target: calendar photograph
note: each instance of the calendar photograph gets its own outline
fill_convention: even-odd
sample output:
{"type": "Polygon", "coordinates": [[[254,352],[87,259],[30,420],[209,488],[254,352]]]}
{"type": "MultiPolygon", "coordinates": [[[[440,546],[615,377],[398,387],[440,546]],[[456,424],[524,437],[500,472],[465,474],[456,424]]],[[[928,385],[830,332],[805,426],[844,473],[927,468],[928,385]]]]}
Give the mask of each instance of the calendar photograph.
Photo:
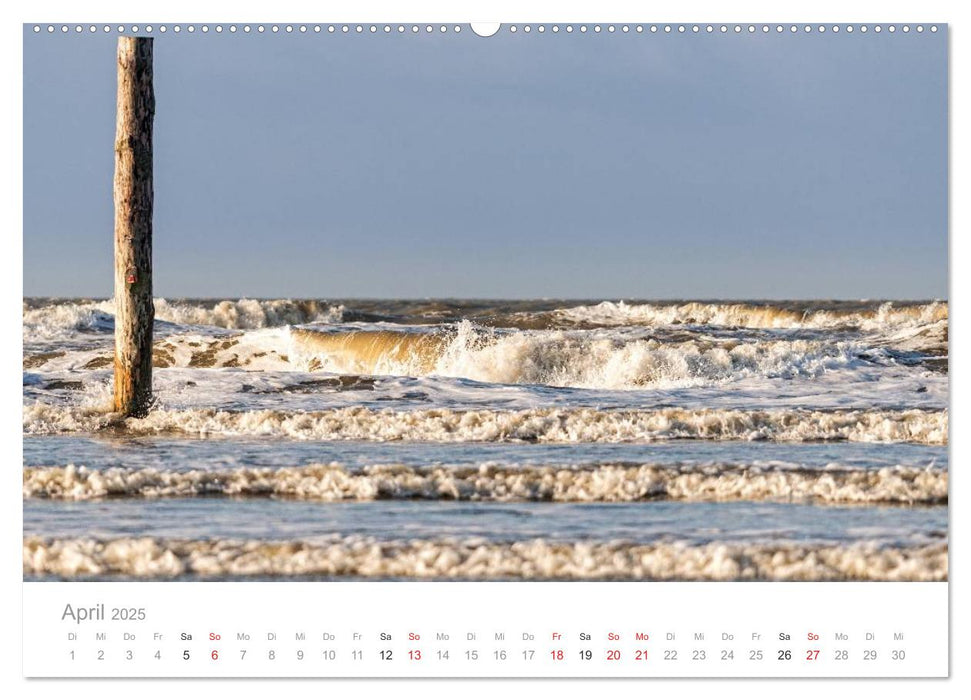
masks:
{"type": "Polygon", "coordinates": [[[940,582],[948,580],[949,369],[947,25],[495,24],[167,24],[23,25],[23,578],[29,582],[940,582]]]}

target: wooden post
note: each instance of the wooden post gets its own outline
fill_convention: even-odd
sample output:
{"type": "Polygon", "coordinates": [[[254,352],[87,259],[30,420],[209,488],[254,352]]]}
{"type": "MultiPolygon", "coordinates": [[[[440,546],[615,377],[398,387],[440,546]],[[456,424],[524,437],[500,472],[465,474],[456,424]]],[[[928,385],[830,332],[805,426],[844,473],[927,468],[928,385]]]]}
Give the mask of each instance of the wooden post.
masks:
{"type": "Polygon", "coordinates": [[[152,148],[155,102],[153,86],[153,39],[141,37],[119,37],[117,51],[117,114],[115,148],[114,197],[114,279],[115,315],[114,410],[126,416],[143,416],[150,406],[152,390],[152,358],[154,313],[152,281],[153,154],[152,148]]]}

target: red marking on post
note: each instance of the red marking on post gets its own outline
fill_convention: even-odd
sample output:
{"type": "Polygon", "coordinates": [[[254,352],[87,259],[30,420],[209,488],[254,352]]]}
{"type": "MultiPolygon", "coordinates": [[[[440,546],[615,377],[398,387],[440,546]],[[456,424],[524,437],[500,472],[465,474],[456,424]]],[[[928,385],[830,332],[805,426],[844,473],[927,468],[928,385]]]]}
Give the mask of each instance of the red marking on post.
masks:
{"type": "Polygon", "coordinates": [[[133,284],[136,282],[136,278],[135,274],[131,273],[129,273],[126,278],[126,282],[129,284],[133,284]]]}

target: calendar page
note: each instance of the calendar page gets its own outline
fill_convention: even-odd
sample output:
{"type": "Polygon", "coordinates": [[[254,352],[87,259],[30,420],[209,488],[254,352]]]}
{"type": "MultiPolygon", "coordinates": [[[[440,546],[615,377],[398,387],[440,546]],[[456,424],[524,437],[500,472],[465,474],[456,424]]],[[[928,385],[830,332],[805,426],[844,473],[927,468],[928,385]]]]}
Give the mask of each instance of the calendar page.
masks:
{"type": "Polygon", "coordinates": [[[79,6],[68,20],[23,23],[23,675],[32,678],[940,678],[949,676],[948,23],[931,21],[651,22],[642,8],[624,21],[440,22],[397,10],[386,21],[197,22],[85,19],[79,6]]]}

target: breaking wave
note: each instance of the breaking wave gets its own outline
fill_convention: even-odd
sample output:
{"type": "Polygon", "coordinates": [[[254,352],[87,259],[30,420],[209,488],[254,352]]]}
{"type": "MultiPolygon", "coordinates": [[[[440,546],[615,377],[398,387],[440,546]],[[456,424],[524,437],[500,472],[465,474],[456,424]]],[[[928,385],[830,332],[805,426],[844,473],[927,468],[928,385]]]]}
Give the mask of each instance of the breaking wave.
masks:
{"type": "Polygon", "coordinates": [[[33,308],[24,301],[23,316],[23,339],[50,339],[59,338],[67,332],[74,331],[90,333],[113,333],[114,324],[113,315],[114,307],[113,302],[107,301],[96,302],[75,302],[56,303],[33,308]]]}
{"type": "Polygon", "coordinates": [[[757,580],[822,581],[831,580],[946,581],[948,576],[948,546],[943,543],[919,546],[889,546],[867,541],[846,545],[781,543],[751,544],[715,543],[699,545],[679,542],[648,544],[617,542],[559,542],[540,539],[501,543],[479,540],[417,540],[383,541],[360,537],[334,538],[318,542],[243,540],[198,540],[139,538],[100,539],[90,538],[48,539],[28,536],[23,542],[24,574],[69,577],[124,576],[163,579],[185,576],[214,577],[238,576],[283,577],[302,576],[392,578],[611,580],[757,580]]]}
{"type": "Polygon", "coordinates": [[[342,320],[343,308],[312,300],[257,300],[243,299],[236,301],[217,301],[213,306],[171,302],[161,299],[156,301],[156,317],[162,320],[184,325],[204,325],[230,329],[259,329],[306,323],[338,323],[342,320]]]}
{"type": "Polygon", "coordinates": [[[896,305],[892,302],[886,302],[875,308],[849,309],[816,309],[809,307],[801,309],[795,304],[710,303],[696,302],[664,304],[628,304],[624,302],[605,301],[595,305],[585,305],[555,310],[554,315],[563,321],[601,325],[641,325],[654,326],[687,324],[755,328],[802,328],[880,330],[905,326],[918,326],[948,320],[948,306],[946,302],[936,301],[928,303],[896,305]]]}
{"type": "MultiPolygon", "coordinates": [[[[411,303],[393,300],[366,302],[367,312],[346,311],[344,304],[311,299],[168,300],[160,298],[155,300],[157,319],[173,323],[236,329],[252,329],[312,323],[335,323],[362,318],[409,319],[413,322],[438,323],[445,319],[475,318],[490,326],[533,329],[554,327],[639,325],[654,327],[663,326],[696,325],[769,329],[798,328],[880,330],[926,325],[948,320],[948,304],[944,300],[922,303],[876,302],[705,302],[635,303],[609,301],[552,309],[545,302],[519,303],[527,309],[510,312],[506,303],[441,302],[411,303]]],[[[31,299],[24,301],[23,322],[36,333],[55,334],[60,330],[109,331],[114,307],[111,300],[71,300],[31,299]]]]}
{"type": "MultiPolygon", "coordinates": [[[[325,371],[338,374],[459,377],[487,383],[539,385],[601,390],[674,389],[737,381],[752,377],[772,379],[814,378],[835,370],[907,365],[947,373],[947,306],[944,302],[896,307],[890,304],[856,311],[817,310],[800,315],[787,307],[728,304],[637,305],[609,302],[555,312],[579,317],[618,318],[618,324],[663,322],[667,329],[609,328],[578,330],[516,330],[489,328],[466,320],[445,326],[335,327],[345,315],[344,308],[314,301],[252,300],[188,303],[156,300],[158,320],[178,324],[157,337],[152,355],[155,367],[228,368],[325,371]],[[715,332],[671,329],[673,324],[704,320],[721,323],[740,321],[767,327],[856,323],[881,330],[870,335],[836,333],[715,332]],[[207,331],[203,327],[240,330],[237,334],[207,331]],[[330,326],[326,328],[292,327],[314,323],[330,326]]],[[[24,303],[24,340],[56,340],[66,333],[107,334],[113,326],[111,302],[50,303],[40,306],[24,303]]],[[[35,347],[24,359],[24,369],[79,370],[104,368],[112,364],[111,348],[104,341],[96,346],[35,347]]]]}
{"type": "MultiPolygon", "coordinates": [[[[159,298],[154,300],[156,320],[182,325],[209,326],[228,329],[257,329],[307,323],[340,323],[343,315],[343,306],[334,306],[314,300],[261,300],[247,299],[204,302],[179,302],[159,298]]],[[[24,338],[57,338],[67,331],[98,333],[112,332],[114,325],[114,304],[112,300],[100,301],[78,301],[54,302],[36,306],[24,302],[23,317],[24,338]]]]}
{"type": "Polygon", "coordinates": [[[227,470],[179,470],[114,468],[92,470],[81,467],[24,467],[23,497],[81,501],[117,497],[188,497],[192,496],[279,497],[325,501],[397,499],[492,501],[623,502],[654,500],[709,501],[808,501],[821,503],[935,505],[948,503],[948,474],[940,469],[897,466],[870,470],[837,466],[820,469],[805,469],[783,464],[686,466],[626,465],[601,465],[582,467],[480,465],[414,467],[402,465],[373,465],[353,470],[339,464],[286,468],[242,468],[227,470]]]}
{"type": "MultiPolygon", "coordinates": [[[[580,335],[561,331],[497,333],[465,322],[452,332],[419,332],[404,330],[315,331],[301,328],[255,330],[231,335],[209,336],[187,333],[157,338],[153,350],[154,367],[231,368],[322,371],[347,375],[441,376],[465,378],[488,383],[541,385],[596,389],[676,388],[758,377],[787,379],[816,377],[829,370],[894,362],[887,352],[853,343],[812,340],[763,340],[755,341],[695,339],[671,342],[654,339],[580,335]]],[[[108,349],[26,355],[25,369],[90,369],[111,366],[113,357],[108,349]]]]}
{"type": "Polygon", "coordinates": [[[753,410],[665,408],[661,409],[603,411],[590,408],[502,410],[467,410],[435,409],[412,411],[375,410],[361,406],[310,412],[267,410],[241,411],[155,409],[145,418],[122,420],[95,409],[38,402],[23,407],[24,434],[51,434],[111,429],[133,434],[251,435],[310,440],[345,440],[471,442],[643,442],[671,439],[882,442],[947,443],[948,411],[902,410],[753,410]]]}
{"type": "MultiPolygon", "coordinates": [[[[308,369],[337,373],[418,376],[436,375],[466,378],[489,383],[527,384],[600,389],[672,388],[735,380],[748,376],[788,378],[816,376],[827,370],[860,362],[865,350],[856,343],[809,340],[760,340],[756,341],[693,339],[673,343],[652,338],[632,338],[553,331],[499,333],[462,322],[453,334],[382,330],[326,332],[303,329],[292,329],[293,355],[308,369]]],[[[866,361],[873,362],[879,351],[870,349],[866,361]]]]}

